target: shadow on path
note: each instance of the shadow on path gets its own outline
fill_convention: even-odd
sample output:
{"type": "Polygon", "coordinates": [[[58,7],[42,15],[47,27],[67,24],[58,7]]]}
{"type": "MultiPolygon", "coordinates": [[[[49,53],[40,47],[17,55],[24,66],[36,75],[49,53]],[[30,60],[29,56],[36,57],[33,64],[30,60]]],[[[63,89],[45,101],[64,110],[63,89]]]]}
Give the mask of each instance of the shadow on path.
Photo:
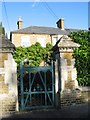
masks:
{"type": "Polygon", "coordinates": [[[8,117],[2,118],[2,120],[12,120],[27,119],[40,119],[40,118],[42,119],[47,118],[45,119],[50,118],[55,118],[53,119],[61,118],[61,120],[64,118],[65,119],[69,118],[69,120],[74,118],[79,120],[86,119],[84,120],[90,119],[90,104],[86,103],[84,104],[80,104],[67,107],[63,107],[63,108],[56,110],[58,109],[53,109],[39,110],[34,110],[26,112],[21,112],[15,113],[15,114],[8,117]]]}

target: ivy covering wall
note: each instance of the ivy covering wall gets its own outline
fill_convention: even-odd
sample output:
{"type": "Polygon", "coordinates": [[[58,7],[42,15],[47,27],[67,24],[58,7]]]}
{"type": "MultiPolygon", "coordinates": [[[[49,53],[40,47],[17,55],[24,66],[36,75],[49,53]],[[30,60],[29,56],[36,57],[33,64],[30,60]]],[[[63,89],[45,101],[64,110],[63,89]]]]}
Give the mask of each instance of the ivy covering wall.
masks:
{"type": "Polygon", "coordinates": [[[36,44],[32,45],[29,47],[17,47],[14,54],[13,55],[14,58],[19,68],[19,66],[21,61],[22,61],[27,58],[29,59],[29,65],[32,66],[39,66],[42,61],[43,61],[49,64],[50,62],[51,51],[50,51],[52,47],[52,45],[48,43],[44,49],[40,44],[40,43],[37,42],[36,44]]]}
{"type": "Polygon", "coordinates": [[[87,31],[82,31],[84,30],[78,32],[74,32],[69,35],[69,37],[70,37],[75,41],[73,42],[79,43],[81,45],[80,48],[75,49],[74,52],[74,56],[73,56],[75,59],[75,66],[77,70],[77,79],[80,86],[90,86],[90,72],[89,68],[90,64],[90,41],[89,43],[90,39],[90,33],[87,31]]]}

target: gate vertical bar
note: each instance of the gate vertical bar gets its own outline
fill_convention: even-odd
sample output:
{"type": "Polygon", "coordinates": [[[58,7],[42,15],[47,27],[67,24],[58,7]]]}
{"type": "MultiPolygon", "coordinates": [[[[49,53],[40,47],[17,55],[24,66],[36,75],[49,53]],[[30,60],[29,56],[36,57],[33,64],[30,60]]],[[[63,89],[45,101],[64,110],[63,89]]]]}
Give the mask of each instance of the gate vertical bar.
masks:
{"type": "Polygon", "coordinates": [[[54,64],[53,66],[54,62],[52,60],[51,70],[52,68],[52,93],[53,91],[52,96],[53,104],[54,106],[54,64]]]}
{"type": "Polygon", "coordinates": [[[30,96],[30,107],[32,104],[32,100],[31,96],[32,98],[31,91],[31,71],[29,67],[29,90],[30,94],[29,92],[30,96]]]}
{"type": "MultiPolygon", "coordinates": [[[[47,96],[46,92],[47,88],[45,87],[45,105],[47,105],[47,96]]],[[[48,71],[44,71],[44,75],[45,81],[45,85],[46,87],[46,72],[48,71]]]]}
{"type": "Polygon", "coordinates": [[[24,96],[23,83],[23,69],[22,60],[20,63],[20,83],[21,87],[20,85],[21,89],[21,109],[24,110],[24,96]]]}

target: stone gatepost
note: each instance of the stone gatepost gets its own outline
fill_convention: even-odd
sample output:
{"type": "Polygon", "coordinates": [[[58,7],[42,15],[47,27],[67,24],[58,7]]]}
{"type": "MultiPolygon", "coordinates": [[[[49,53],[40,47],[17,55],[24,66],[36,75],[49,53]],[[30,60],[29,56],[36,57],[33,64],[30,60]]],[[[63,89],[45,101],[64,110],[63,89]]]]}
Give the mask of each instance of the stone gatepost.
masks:
{"type": "Polygon", "coordinates": [[[14,52],[15,47],[9,40],[3,39],[4,40],[0,39],[0,116],[2,117],[6,115],[10,115],[9,114],[14,112],[17,111],[18,111],[18,94],[17,90],[18,92],[17,87],[17,65],[14,60],[12,56],[13,50],[14,52]]]}
{"type": "Polygon", "coordinates": [[[56,96],[55,94],[56,98],[55,96],[56,100],[56,106],[59,106],[60,102],[61,98],[60,100],[60,95],[62,95],[62,92],[66,90],[68,93],[71,90],[78,88],[78,83],[76,79],[77,77],[77,73],[76,69],[74,65],[75,65],[75,60],[72,55],[73,55],[73,52],[74,48],[80,47],[80,45],[72,41],[73,40],[66,35],[64,35],[56,44],[54,47],[54,53],[56,58],[55,67],[55,92],[56,96]]]}

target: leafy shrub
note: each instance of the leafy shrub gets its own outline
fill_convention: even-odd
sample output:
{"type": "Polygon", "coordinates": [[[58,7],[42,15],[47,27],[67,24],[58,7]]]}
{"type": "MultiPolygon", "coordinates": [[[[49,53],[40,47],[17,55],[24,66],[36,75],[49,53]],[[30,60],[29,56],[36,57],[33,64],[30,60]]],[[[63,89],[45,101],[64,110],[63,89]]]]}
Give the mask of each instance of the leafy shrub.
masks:
{"type": "Polygon", "coordinates": [[[69,35],[69,38],[70,36],[73,40],[75,42],[79,43],[81,45],[80,48],[76,48],[74,51],[74,55],[73,56],[75,59],[75,66],[77,70],[77,79],[79,83],[80,86],[90,86],[90,72],[89,68],[90,64],[89,65],[90,57],[89,53],[90,51],[90,45],[89,47],[90,43],[89,45],[90,41],[89,43],[90,37],[90,33],[89,35],[88,31],[80,31],[78,32],[74,32],[69,35]]]}

